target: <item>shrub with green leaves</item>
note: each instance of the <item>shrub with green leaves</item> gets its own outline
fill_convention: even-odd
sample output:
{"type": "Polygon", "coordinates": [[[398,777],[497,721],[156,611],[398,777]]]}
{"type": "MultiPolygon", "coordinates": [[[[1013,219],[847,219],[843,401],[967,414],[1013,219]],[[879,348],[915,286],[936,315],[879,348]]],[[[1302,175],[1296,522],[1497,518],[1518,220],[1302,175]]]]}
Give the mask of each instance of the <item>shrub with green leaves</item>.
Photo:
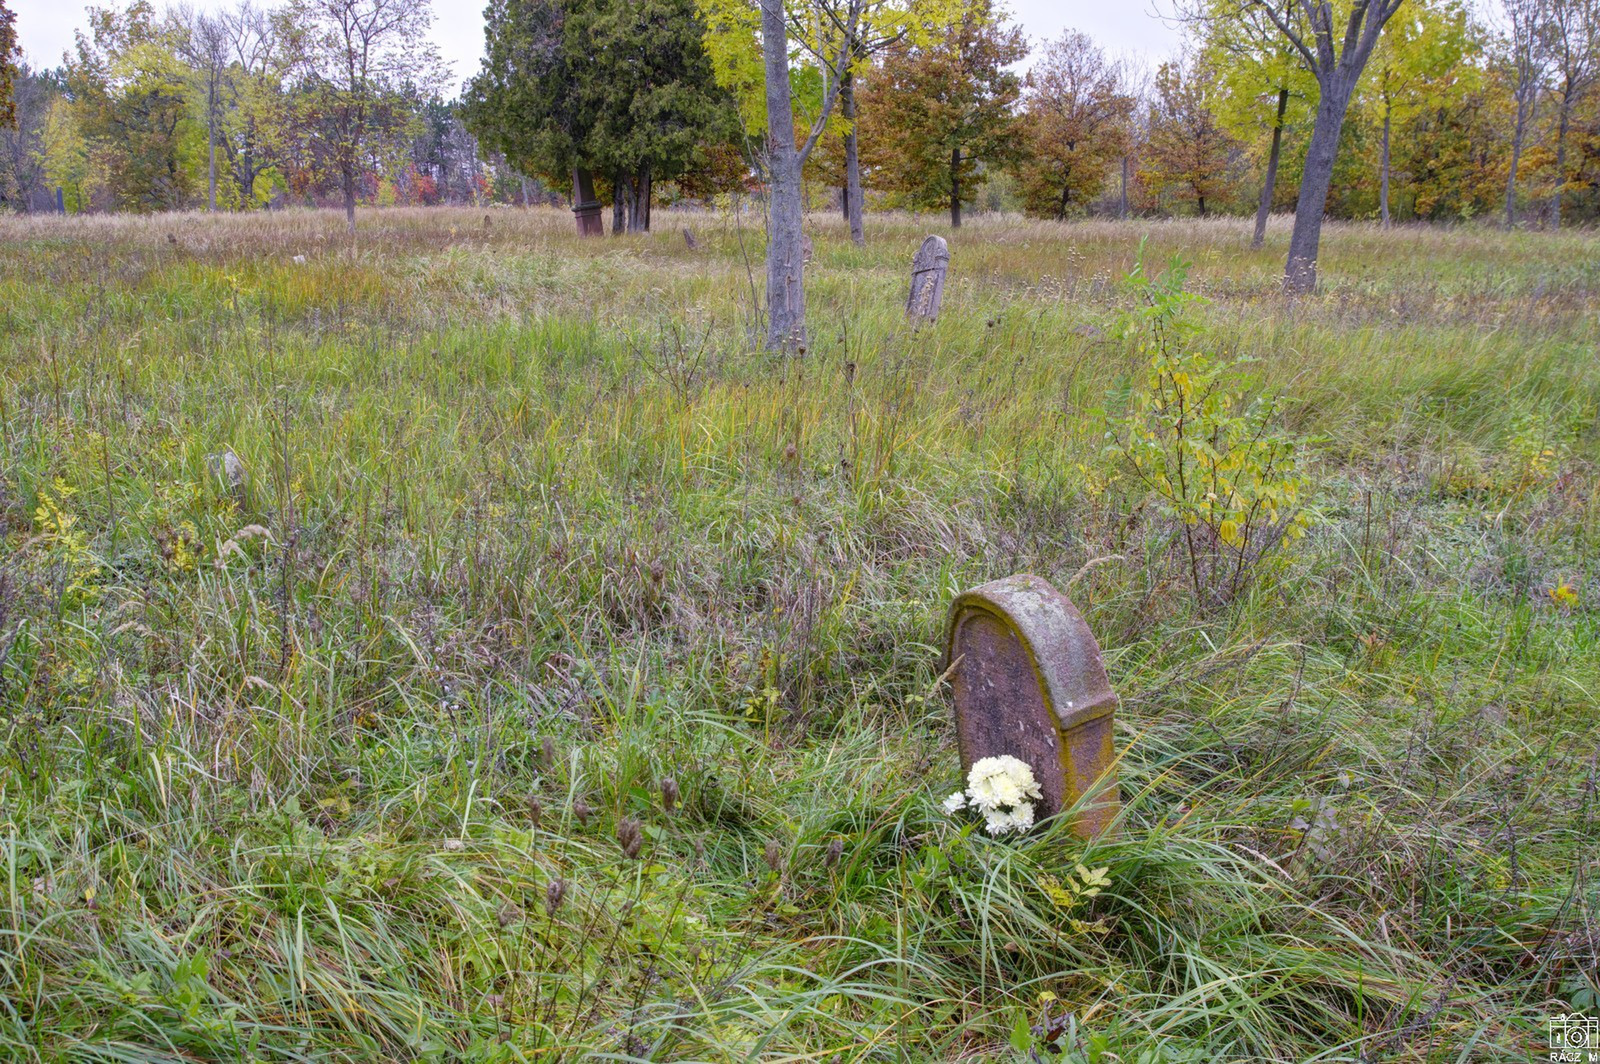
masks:
{"type": "Polygon", "coordinates": [[[1123,329],[1149,367],[1144,384],[1130,396],[1122,414],[1108,417],[1106,439],[1124,474],[1145,489],[1176,524],[1187,577],[1201,602],[1228,602],[1244,588],[1257,564],[1275,549],[1302,536],[1310,518],[1302,502],[1307,485],[1299,463],[1304,442],[1279,427],[1277,399],[1251,393],[1241,368],[1245,361],[1217,357],[1204,351],[1203,332],[1189,310],[1206,300],[1186,290],[1187,264],[1175,258],[1165,272],[1153,278],[1146,272],[1142,254],[1126,282],[1138,297],[1137,307],[1124,316],[1123,329]]]}

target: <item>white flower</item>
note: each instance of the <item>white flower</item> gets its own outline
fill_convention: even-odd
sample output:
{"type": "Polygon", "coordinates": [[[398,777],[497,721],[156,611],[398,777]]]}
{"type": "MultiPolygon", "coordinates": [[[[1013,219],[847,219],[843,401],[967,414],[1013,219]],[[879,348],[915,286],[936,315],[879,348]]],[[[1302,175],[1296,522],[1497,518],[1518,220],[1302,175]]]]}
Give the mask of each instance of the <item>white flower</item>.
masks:
{"type": "Polygon", "coordinates": [[[980,759],[970,768],[965,798],[959,791],[946,800],[944,806],[947,813],[953,813],[969,805],[984,815],[986,831],[993,835],[1026,831],[1034,825],[1034,800],[1042,799],[1042,792],[1030,766],[1014,756],[1002,755],[980,759]]]}
{"type": "Polygon", "coordinates": [[[1034,805],[1028,801],[1018,804],[1012,811],[985,810],[985,826],[989,834],[996,836],[1010,832],[1024,832],[1032,827],[1034,820],[1034,805]]]}
{"type": "Polygon", "coordinates": [[[973,803],[981,809],[1017,807],[1031,799],[1036,800],[1043,796],[1031,767],[1011,754],[981,759],[974,763],[969,773],[967,790],[973,803]]]}

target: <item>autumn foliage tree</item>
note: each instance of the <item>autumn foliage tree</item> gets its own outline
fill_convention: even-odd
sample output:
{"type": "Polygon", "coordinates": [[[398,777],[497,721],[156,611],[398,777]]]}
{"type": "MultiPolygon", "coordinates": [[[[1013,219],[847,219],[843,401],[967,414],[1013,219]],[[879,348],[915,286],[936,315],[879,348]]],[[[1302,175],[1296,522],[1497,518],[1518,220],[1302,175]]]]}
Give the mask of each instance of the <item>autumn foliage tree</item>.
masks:
{"type": "Polygon", "coordinates": [[[1474,80],[1477,67],[1465,61],[1474,43],[1467,10],[1462,0],[1414,0],[1410,9],[1392,21],[1369,62],[1364,105],[1376,114],[1380,130],[1380,178],[1379,213],[1383,226],[1391,222],[1390,195],[1395,125],[1425,111],[1439,108],[1461,93],[1463,79],[1474,80]]]}
{"type": "Polygon", "coordinates": [[[199,143],[191,117],[188,71],[174,50],[167,26],[158,20],[150,0],[136,0],[123,10],[90,8],[88,33],[77,31],[74,50],[66,65],[66,86],[75,108],[75,119],[93,167],[103,175],[102,187],[111,204],[125,210],[149,212],[182,208],[188,202],[194,182],[199,143]]]}
{"type": "Polygon", "coordinates": [[[913,206],[948,205],[952,227],[960,227],[963,203],[972,198],[984,167],[1008,164],[1018,149],[1018,132],[1013,109],[1021,93],[1021,77],[1011,68],[1027,55],[1026,39],[1020,28],[1003,23],[991,0],[976,0],[942,38],[925,46],[902,46],[889,51],[863,95],[863,151],[872,159],[881,184],[901,192],[913,206]]]}
{"type": "Polygon", "coordinates": [[[1068,31],[1048,45],[1028,75],[1024,91],[1021,149],[1014,172],[1026,209],[1033,215],[1061,220],[1080,210],[1100,191],[1123,151],[1135,102],[1124,87],[1120,65],[1108,59],[1103,50],[1086,34],[1068,31]]]}
{"type": "Polygon", "coordinates": [[[15,124],[15,108],[13,100],[14,85],[18,72],[17,57],[19,53],[15,24],[15,15],[7,6],[5,0],[0,0],[0,127],[15,124]]]}
{"type": "Polygon", "coordinates": [[[398,149],[398,142],[414,124],[416,101],[442,82],[442,65],[427,33],[432,19],[428,0],[293,0],[280,17],[283,37],[292,60],[290,68],[297,103],[296,129],[305,137],[303,158],[313,167],[331,174],[341,189],[349,232],[355,233],[355,211],[365,174],[398,149]]]}
{"type": "Polygon", "coordinates": [[[1192,200],[1198,214],[1203,217],[1237,186],[1229,170],[1239,154],[1240,145],[1222,127],[1217,117],[1217,83],[1212,71],[1195,61],[1163,63],[1156,74],[1150,110],[1149,131],[1141,166],[1141,178],[1147,187],[1183,200],[1192,200]]]}
{"type": "MultiPolygon", "coordinates": [[[[1265,9],[1249,6],[1241,8],[1232,0],[1195,0],[1181,11],[1197,32],[1200,60],[1215,77],[1218,91],[1215,97],[1218,122],[1247,148],[1265,155],[1251,246],[1262,247],[1269,217],[1276,201],[1284,140],[1290,129],[1302,119],[1308,104],[1314,107],[1318,93],[1317,81],[1306,68],[1300,55],[1267,16],[1265,9]]],[[[1299,21],[1293,6],[1285,3],[1284,16],[1299,21]]]]}

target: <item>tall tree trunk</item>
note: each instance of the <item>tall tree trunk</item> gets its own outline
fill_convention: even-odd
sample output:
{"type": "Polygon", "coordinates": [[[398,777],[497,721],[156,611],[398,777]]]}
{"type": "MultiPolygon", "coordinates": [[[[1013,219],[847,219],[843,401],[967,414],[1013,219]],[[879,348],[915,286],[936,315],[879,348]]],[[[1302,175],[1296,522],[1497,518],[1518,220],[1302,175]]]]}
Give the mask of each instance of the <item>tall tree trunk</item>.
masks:
{"type": "Polygon", "coordinates": [[[525,210],[529,205],[529,184],[528,179],[525,175],[520,177],[520,183],[521,205],[525,210]]]}
{"type": "Polygon", "coordinates": [[[1517,175],[1531,109],[1522,91],[1519,91],[1517,114],[1513,135],[1505,198],[1505,227],[1510,229],[1516,226],[1516,189],[1517,175]]]}
{"type": "Polygon", "coordinates": [[[1356,79],[1340,70],[1326,76],[1305,161],[1284,281],[1285,290],[1292,294],[1314,291],[1317,280],[1317,263],[1322,225],[1341,134],[1356,79]]]}
{"type": "Polygon", "coordinates": [[[217,101],[216,87],[214,78],[208,86],[208,125],[207,129],[208,147],[208,209],[212,212],[217,211],[217,176],[216,143],[217,101]]]}
{"type": "Polygon", "coordinates": [[[613,178],[613,199],[612,236],[619,236],[627,230],[628,202],[631,195],[630,182],[619,172],[613,178]]]}
{"type": "Polygon", "coordinates": [[[573,167],[573,207],[578,236],[604,236],[604,223],[601,205],[597,198],[592,170],[582,167],[573,167]]]}
{"type": "Polygon", "coordinates": [[[1279,89],[1277,108],[1268,163],[1257,213],[1251,247],[1258,249],[1264,245],[1264,240],[1274,198],[1277,173],[1279,165],[1283,132],[1289,93],[1287,86],[1279,89]]]}
{"type": "Polygon", "coordinates": [[[1131,157],[1124,154],[1121,163],[1121,174],[1119,208],[1119,219],[1126,220],[1130,214],[1129,187],[1130,183],[1131,157]]]}
{"type": "Polygon", "coordinates": [[[353,236],[356,231],[356,176],[351,168],[346,168],[343,175],[343,188],[348,231],[353,236]]]}
{"type": "Polygon", "coordinates": [[[650,232],[650,209],[652,194],[652,176],[649,168],[644,168],[631,180],[631,208],[628,228],[630,232],[650,232]]]}
{"type": "Polygon", "coordinates": [[[1391,130],[1392,106],[1386,103],[1383,121],[1381,145],[1380,213],[1382,227],[1388,229],[1391,224],[1391,218],[1389,201],[1390,191],[1391,151],[1391,130]]]}
{"type": "Polygon", "coordinates": [[[846,184],[845,189],[844,212],[850,231],[852,242],[858,246],[865,246],[864,223],[864,207],[859,158],[853,76],[847,72],[840,84],[840,98],[843,115],[849,124],[849,130],[845,139],[846,184]]]}
{"type": "Polygon", "coordinates": [[[1555,165],[1555,175],[1556,185],[1551,196],[1547,210],[1547,225],[1552,230],[1560,229],[1561,224],[1562,185],[1565,181],[1565,162],[1570,119],[1569,95],[1563,97],[1558,125],[1555,165]]]}
{"type": "Polygon", "coordinates": [[[790,89],[785,14],[782,0],[762,0],[762,35],[768,126],[769,181],[767,271],[768,348],[800,353],[806,344],[802,240],[803,208],[800,155],[796,145],[790,89]]]}
{"type": "Polygon", "coordinates": [[[953,228],[961,228],[961,198],[960,175],[961,150],[958,146],[951,149],[951,192],[950,205],[951,223],[953,228]]]}

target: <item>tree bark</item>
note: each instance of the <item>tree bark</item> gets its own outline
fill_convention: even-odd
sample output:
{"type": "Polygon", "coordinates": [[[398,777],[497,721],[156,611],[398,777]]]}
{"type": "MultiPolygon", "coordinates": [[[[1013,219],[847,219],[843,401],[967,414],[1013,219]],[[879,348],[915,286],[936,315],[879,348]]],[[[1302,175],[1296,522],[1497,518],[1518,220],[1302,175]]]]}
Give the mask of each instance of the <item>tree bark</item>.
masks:
{"type": "Polygon", "coordinates": [[[631,194],[628,181],[622,174],[618,173],[613,177],[613,201],[612,236],[618,236],[624,233],[627,227],[628,199],[631,194]]]}
{"type": "Polygon", "coordinates": [[[961,228],[961,199],[960,176],[961,150],[959,146],[951,149],[951,194],[950,205],[951,223],[953,228],[961,228]]]}
{"type": "Polygon", "coordinates": [[[865,246],[864,223],[864,207],[859,158],[853,76],[847,71],[840,84],[840,101],[843,115],[850,125],[845,140],[846,184],[845,189],[844,212],[850,231],[852,242],[858,246],[865,246]]]}
{"type": "Polygon", "coordinates": [[[1547,219],[1548,229],[1558,230],[1561,225],[1562,186],[1565,181],[1565,163],[1568,133],[1570,128],[1570,109],[1568,98],[1564,97],[1559,114],[1555,167],[1555,178],[1556,184],[1549,201],[1547,219]]]}
{"type": "Polygon", "coordinates": [[[1386,104],[1383,121],[1381,144],[1380,213],[1382,227],[1386,229],[1391,226],[1391,218],[1389,201],[1390,191],[1391,149],[1391,129],[1392,107],[1386,104]]]}
{"type": "Polygon", "coordinates": [[[355,175],[351,169],[346,168],[343,177],[343,188],[348,231],[353,236],[356,231],[356,184],[355,175]]]}
{"type": "Polygon", "coordinates": [[[653,185],[651,171],[647,168],[642,168],[632,179],[630,183],[631,195],[628,228],[629,232],[650,232],[650,211],[653,185]]]}
{"type": "Polygon", "coordinates": [[[762,0],[762,36],[768,128],[769,203],[767,269],[768,348],[796,353],[803,352],[806,343],[802,240],[803,207],[800,156],[796,145],[789,79],[787,34],[782,0],[762,0]]]}
{"type": "Polygon", "coordinates": [[[1287,86],[1279,90],[1276,116],[1266,172],[1252,240],[1252,248],[1259,249],[1264,245],[1264,240],[1274,198],[1277,173],[1279,165],[1283,132],[1289,93],[1287,86]]]}
{"type": "Polygon", "coordinates": [[[1530,116],[1530,109],[1524,100],[1519,99],[1516,122],[1513,133],[1505,199],[1505,225],[1508,230],[1516,226],[1516,190],[1517,174],[1526,134],[1526,129],[1530,116]]]}
{"type": "Polygon", "coordinates": [[[208,145],[208,210],[214,213],[217,209],[217,172],[216,149],[217,93],[214,77],[208,85],[208,125],[207,129],[208,145]]]}
{"type": "Polygon", "coordinates": [[[1308,293],[1315,288],[1317,280],[1317,262],[1321,230],[1339,142],[1356,78],[1341,70],[1327,76],[1323,85],[1311,139],[1307,151],[1284,281],[1285,290],[1291,294],[1308,293]]]}
{"type": "Polygon", "coordinates": [[[1119,209],[1119,219],[1126,220],[1130,214],[1129,188],[1130,180],[1131,158],[1125,154],[1122,158],[1119,209]]]}

